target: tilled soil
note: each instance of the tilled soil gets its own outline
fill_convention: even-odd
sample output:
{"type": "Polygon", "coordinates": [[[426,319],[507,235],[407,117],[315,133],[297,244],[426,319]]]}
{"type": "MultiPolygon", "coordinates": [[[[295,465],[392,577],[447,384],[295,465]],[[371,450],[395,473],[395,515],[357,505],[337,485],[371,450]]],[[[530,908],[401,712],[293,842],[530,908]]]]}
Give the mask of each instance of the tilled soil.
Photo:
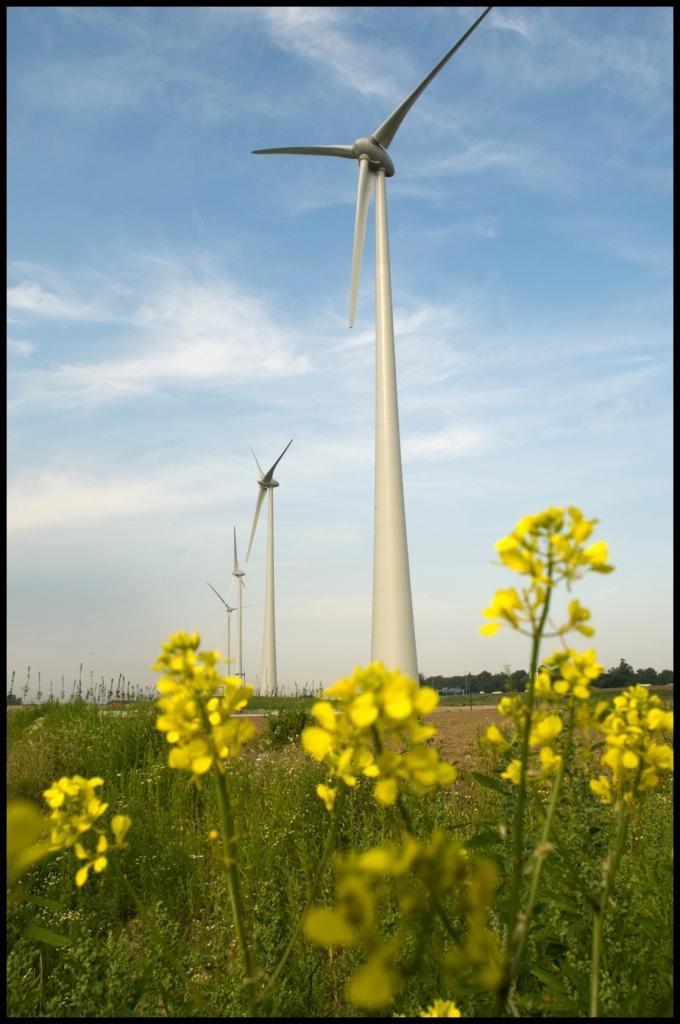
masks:
{"type": "Polygon", "coordinates": [[[478,758],[476,738],[489,724],[503,722],[502,717],[494,706],[473,706],[472,708],[446,707],[437,709],[427,716],[426,721],[436,727],[438,731],[435,741],[440,748],[445,759],[456,763],[460,769],[471,768],[478,758]]]}

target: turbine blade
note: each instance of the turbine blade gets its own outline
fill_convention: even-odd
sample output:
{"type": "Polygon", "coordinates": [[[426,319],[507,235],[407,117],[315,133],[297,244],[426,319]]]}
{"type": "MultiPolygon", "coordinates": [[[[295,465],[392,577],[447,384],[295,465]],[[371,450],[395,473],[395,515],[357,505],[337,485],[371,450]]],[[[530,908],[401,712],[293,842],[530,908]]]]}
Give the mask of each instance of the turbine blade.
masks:
{"type": "Polygon", "coordinates": [[[292,443],[292,438],[276,461],[272,466],[268,472],[263,478],[263,482],[268,482],[272,479],[274,470],[285,454],[288,449],[292,443]]]}
{"type": "Polygon", "coordinates": [[[252,454],[257,466],[258,470],[260,474],[260,479],[262,479],[264,475],[263,471],[255,455],[254,451],[250,445],[249,446],[252,454]]]}
{"type": "Polygon", "coordinates": [[[360,159],[359,166],[354,241],[350,290],[349,327],[353,326],[355,318],[357,297],[363,248],[365,237],[368,208],[370,199],[372,179],[370,172],[368,159],[360,159]]]}
{"type": "Polygon", "coordinates": [[[213,586],[208,582],[207,586],[208,585],[218,597],[223,604],[228,608],[229,607],[226,601],[213,586]]]}
{"type": "Polygon", "coordinates": [[[251,151],[251,153],[256,155],[265,154],[277,154],[310,155],[338,157],[356,159],[353,146],[314,146],[284,147],[263,149],[251,151]]]}
{"type": "Polygon", "coordinates": [[[234,528],[234,571],[239,569],[237,552],[236,535],[235,525],[234,528]]]}
{"type": "Polygon", "coordinates": [[[484,11],[421,83],[389,116],[372,135],[373,140],[377,142],[387,150],[406,115],[424,90],[480,23],[493,8],[488,6],[484,11]]]}
{"type": "Polygon", "coordinates": [[[266,493],[266,488],[260,486],[256,506],[251,532],[249,544],[246,559],[247,562],[251,550],[257,524],[262,506],[266,493]]]}

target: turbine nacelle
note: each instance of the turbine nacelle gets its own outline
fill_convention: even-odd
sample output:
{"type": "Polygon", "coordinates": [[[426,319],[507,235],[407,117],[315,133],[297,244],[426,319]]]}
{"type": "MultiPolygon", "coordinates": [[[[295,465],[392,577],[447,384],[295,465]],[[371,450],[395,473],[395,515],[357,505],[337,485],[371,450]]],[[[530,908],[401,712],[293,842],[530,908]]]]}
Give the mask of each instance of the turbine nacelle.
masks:
{"type": "Polygon", "coordinates": [[[274,470],[281,460],[292,443],[292,438],[291,440],[268,471],[264,473],[251,447],[251,449],[259,474],[258,481],[259,490],[246,558],[248,560],[254,537],[262,504],[265,498],[267,490],[278,487],[279,483],[273,477],[274,470]]]}
{"type": "Polygon", "coordinates": [[[387,152],[401,124],[415,102],[465,41],[492,9],[488,6],[432,70],[398,107],[378,126],[370,136],[358,138],[353,145],[298,146],[269,148],[251,151],[256,154],[274,154],[311,155],[359,160],[359,167],[354,242],[350,285],[349,326],[354,325],[361,263],[369,201],[375,174],[382,170],[387,178],[395,174],[394,164],[387,152]]]}
{"type": "Polygon", "coordinates": [[[386,150],[372,137],[361,137],[355,141],[352,147],[354,154],[358,160],[367,158],[372,172],[380,169],[384,170],[386,177],[390,177],[394,175],[395,171],[394,164],[386,150]]]}

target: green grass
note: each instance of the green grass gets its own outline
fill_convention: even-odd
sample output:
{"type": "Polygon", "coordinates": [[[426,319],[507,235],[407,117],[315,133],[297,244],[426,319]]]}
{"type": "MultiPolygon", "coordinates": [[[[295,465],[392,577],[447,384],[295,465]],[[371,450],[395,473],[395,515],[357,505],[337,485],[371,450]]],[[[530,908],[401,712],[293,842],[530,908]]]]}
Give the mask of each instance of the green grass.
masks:
{"type": "MultiPolygon", "coordinates": [[[[470,695],[444,695],[440,697],[440,706],[450,706],[459,707],[484,705],[485,706],[496,706],[501,697],[510,691],[474,693],[470,695]]],[[[665,705],[673,707],[673,687],[669,686],[649,687],[650,693],[655,693],[662,697],[665,705]]],[[[593,700],[604,699],[621,692],[621,688],[599,688],[593,687],[593,700]]]]}
{"type": "MultiPolygon", "coordinates": [[[[154,727],[155,711],[151,704],[130,705],[123,716],[77,704],[18,709],[8,716],[8,796],[41,802],[41,791],[62,774],[101,775],[105,781],[103,795],[114,813],[128,813],[134,821],[120,863],[152,914],[167,946],[202,992],[213,1016],[244,1015],[239,957],[222,869],[207,833],[219,822],[212,787],[196,790],[184,774],[167,768],[167,741],[154,727]]],[[[8,1016],[197,1016],[203,1013],[188,994],[180,972],[158,952],[113,866],[78,891],[72,885],[77,862],[69,850],[33,868],[25,880],[30,893],[58,904],[39,907],[25,901],[11,908],[8,917],[7,1010],[8,1016]],[[45,947],[24,934],[32,922],[69,937],[69,947],[45,947]]],[[[240,867],[257,962],[266,975],[276,965],[315,879],[328,818],[314,791],[324,772],[293,744],[275,747],[265,734],[228,768],[238,830],[240,867]]],[[[634,824],[606,926],[607,960],[602,992],[602,1013],[615,1016],[670,1014],[672,792],[667,778],[659,790],[648,795],[634,824]]],[[[583,1005],[578,989],[588,977],[590,931],[588,909],[555,857],[549,857],[530,945],[533,960],[555,977],[552,989],[536,976],[524,978],[523,1015],[540,1017],[553,1013],[560,1000],[583,1005]]],[[[273,1016],[361,1016],[344,998],[344,983],[357,963],[355,952],[331,954],[302,940],[297,944],[266,1012],[273,1016]]],[[[464,840],[489,832],[490,824],[509,820],[508,798],[465,777],[429,798],[407,801],[417,833],[426,836],[437,826],[464,840]]],[[[605,849],[609,811],[590,797],[585,776],[577,771],[570,780],[559,828],[585,880],[597,881],[598,863],[605,849]]],[[[346,794],[337,843],[339,850],[363,849],[400,834],[396,811],[377,806],[367,779],[346,794]]],[[[419,978],[383,1014],[413,1014],[443,993],[432,955],[426,954],[419,978]]],[[[483,848],[499,862],[501,900],[505,891],[510,851],[500,839],[483,848]]],[[[487,997],[471,995],[459,1001],[465,1016],[494,1016],[487,997]]],[[[294,734],[307,700],[274,705],[289,716],[294,734]]],[[[327,869],[317,903],[332,901],[334,871],[327,869]]],[[[480,750],[476,770],[491,771],[493,756],[480,750]]]]}

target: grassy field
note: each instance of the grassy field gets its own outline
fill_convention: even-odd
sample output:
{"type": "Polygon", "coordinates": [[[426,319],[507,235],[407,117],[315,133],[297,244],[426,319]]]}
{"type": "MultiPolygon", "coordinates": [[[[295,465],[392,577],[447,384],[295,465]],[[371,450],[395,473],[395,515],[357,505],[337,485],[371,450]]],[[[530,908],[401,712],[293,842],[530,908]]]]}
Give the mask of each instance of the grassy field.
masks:
{"type": "MultiPolygon", "coordinates": [[[[154,727],[155,711],[150,704],[130,705],[121,716],[82,703],[16,709],[8,718],[8,796],[41,803],[41,792],[61,775],[103,776],[104,794],[114,813],[127,813],[134,821],[120,865],[140,894],[176,963],[158,951],[120,876],[110,869],[77,891],[73,884],[75,861],[70,850],[32,868],[25,881],[32,896],[9,909],[6,1008],[9,1016],[236,1016],[245,1014],[239,958],[221,866],[207,836],[218,820],[213,789],[192,787],[184,774],[167,768],[167,742],[154,727]],[[69,946],[51,947],[26,936],[35,923],[68,937],[69,946]],[[189,994],[184,975],[193,980],[204,1001],[203,1007],[189,994]]],[[[245,901],[258,963],[265,973],[273,969],[308,898],[329,817],[314,792],[325,771],[301,752],[297,741],[285,745],[286,731],[299,732],[307,702],[276,698],[252,702],[255,707],[282,711],[293,706],[293,715],[280,716],[279,734],[270,733],[269,719],[258,719],[258,737],[229,768],[236,815],[245,901]]],[[[670,1016],[672,996],[671,782],[666,776],[637,809],[605,924],[606,956],[602,996],[602,1015],[637,1017],[670,1016]]],[[[491,771],[492,755],[479,746],[476,736],[485,712],[436,712],[442,750],[457,752],[460,774],[457,782],[427,798],[407,798],[416,833],[426,836],[437,826],[484,849],[500,866],[502,899],[509,868],[509,845],[489,829],[508,817],[507,799],[495,789],[473,784],[472,771],[491,771]]],[[[557,862],[548,856],[529,943],[543,969],[523,980],[522,1016],[555,1016],[554,1004],[570,998],[579,1006],[588,987],[590,940],[588,908],[557,862]]],[[[344,983],[358,962],[355,951],[326,950],[300,939],[265,1010],[271,1016],[361,1016],[345,998],[344,983]]],[[[606,847],[609,810],[592,799],[584,772],[575,768],[569,780],[558,830],[587,881],[595,882],[606,847]]],[[[396,812],[377,806],[366,779],[348,794],[337,837],[338,850],[363,849],[400,834],[396,812]]],[[[383,1016],[412,1015],[442,994],[436,966],[426,952],[419,978],[399,995],[383,1016]]],[[[494,1016],[489,996],[473,993],[459,1001],[464,1016],[494,1016]]],[[[327,868],[316,903],[332,902],[334,870],[327,868]]],[[[481,703],[496,703],[498,696],[477,695],[481,703]]],[[[443,705],[466,704],[465,698],[451,697],[443,705]]],[[[540,826],[530,810],[533,837],[540,826]]]]}

